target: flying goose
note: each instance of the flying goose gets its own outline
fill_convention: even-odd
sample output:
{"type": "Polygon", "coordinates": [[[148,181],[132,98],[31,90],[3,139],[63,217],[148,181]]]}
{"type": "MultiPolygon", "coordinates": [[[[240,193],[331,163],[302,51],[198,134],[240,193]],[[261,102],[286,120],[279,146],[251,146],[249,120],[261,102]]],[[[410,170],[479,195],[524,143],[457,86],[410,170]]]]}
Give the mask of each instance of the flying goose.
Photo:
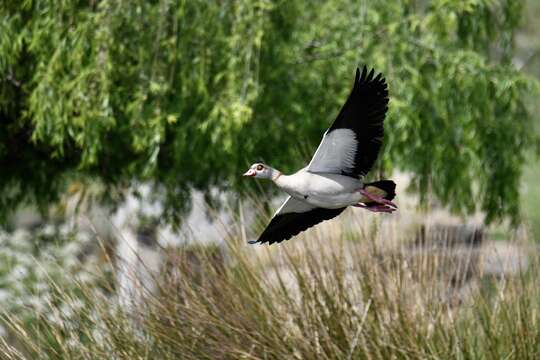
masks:
{"type": "Polygon", "coordinates": [[[348,98],[332,125],[325,133],[320,144],[308,166],[291,175],[286,175],[264,163],[255,163],[242,175],[246,176],[271,180],[280,188],[290,195],[274,215],[270,223],[257,240],[249,243],[277,243],[287,240],[301,232],[323,221],[336,217],[348,206],[360,207],[373,212],[393,212],[398,207],[391,201],[395,196],[395,183],[389,179],[365,184],[362,180],[372,167],[381,148],[383,136],[383,123],[388,106],[388,94],[387,85],[381,73],[374,77],[374,68],[368,74],[365,65],[362,72],[357,68],[354,86],[348,98]]]}

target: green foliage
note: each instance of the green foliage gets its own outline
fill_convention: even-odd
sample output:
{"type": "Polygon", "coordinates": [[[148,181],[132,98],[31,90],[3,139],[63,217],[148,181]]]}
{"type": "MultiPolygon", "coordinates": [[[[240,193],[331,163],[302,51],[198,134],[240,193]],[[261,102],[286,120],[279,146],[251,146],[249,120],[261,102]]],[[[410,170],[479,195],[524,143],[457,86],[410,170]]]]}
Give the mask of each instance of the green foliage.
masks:
{"type": "Polygon", "coordinates": [[[537,85],[512,66],[514,32],[521,15],[521,0],[456,0],[359,2],[347,0],[305,2],[300,0],[172,1],[60,1],[28,0],[0,5],[0,115],[4,121],[0,134],[0,212],[4,214],[23,202],[48,203],[75,176],[98,177],[110,186],[134,181],[155,181],[166,190],[165,206],[171,216],[179,214],[191,188],[229,187],[238,190],[254,184],[241,183],[239,176],[247,165],[260,158],[287,172],[306,162],[303,146],[313,150],[348,93],[356,65],[365,63],[386,74],[390,89],[391,103],[382,169],[398,168],[414,173],[413,187],[422,195],[432,194],[461,214],[484,209],[488,221],[518,214],[518,185],[526,150],[534,143],[527,100],[537,85]]]}

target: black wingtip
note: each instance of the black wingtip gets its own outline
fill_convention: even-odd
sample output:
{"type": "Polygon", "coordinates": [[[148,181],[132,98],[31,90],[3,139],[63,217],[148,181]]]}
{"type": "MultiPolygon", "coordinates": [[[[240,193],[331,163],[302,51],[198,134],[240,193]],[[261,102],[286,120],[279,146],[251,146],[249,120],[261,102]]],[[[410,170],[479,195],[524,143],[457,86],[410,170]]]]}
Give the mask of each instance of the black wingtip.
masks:
{"type": "Polygon", "coordinates": [[[364,64],[361,75],[360,80],[361,81],[363,82],[365,80],[367,73],[367,66],[365,65],[364,64]]]}
{"type": "Polygon", "coordinates": [[[375,69],[373,67],[369,73],[368,78],[367,76],[366,82],[371,82],[375,73],[375,69]]]}
{"type": "Polygon", "coordinates": [[[355,88],[359,85],[360,81],[360,71],[358,67],[357,66],[356,72],[355,79],[353,87],[353,92],[355,88]]]}
{"type": "Polygon", "coordinates": [[[363,83],[366,82],[382,83],[385,84],[386,80],[382,72],[378,73],[375,77],[375,70],[373,67],[369,72],[367,65],[362,66],[362,71],[360,74],[360,69],[358,66],[356,70],[356,75],[355,84],[359,82],[363,83]]]}

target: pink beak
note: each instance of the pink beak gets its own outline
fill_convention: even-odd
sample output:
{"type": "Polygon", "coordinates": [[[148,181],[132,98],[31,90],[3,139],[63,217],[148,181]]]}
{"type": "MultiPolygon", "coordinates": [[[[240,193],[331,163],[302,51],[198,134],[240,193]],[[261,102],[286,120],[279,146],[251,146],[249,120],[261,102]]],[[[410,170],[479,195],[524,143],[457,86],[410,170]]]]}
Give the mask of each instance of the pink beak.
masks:
{"type": "Polygon", "coordinates": [[[245,176],[252,177],[256,175],[256,171],[252,170],[254,169],[249,169],[248,171],[243,174],[243,176],[245,176]]]}

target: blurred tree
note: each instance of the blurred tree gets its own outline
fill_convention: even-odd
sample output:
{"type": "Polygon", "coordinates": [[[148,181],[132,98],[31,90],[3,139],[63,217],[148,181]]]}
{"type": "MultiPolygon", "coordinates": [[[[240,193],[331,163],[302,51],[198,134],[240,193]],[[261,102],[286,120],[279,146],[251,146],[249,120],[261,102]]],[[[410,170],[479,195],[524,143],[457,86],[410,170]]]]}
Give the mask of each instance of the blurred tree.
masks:
{"type": "Polygon", "coordinates": [[[74,1],[27,0],[0,4],[0,195],[0,210],[4,215],[22,203],[48,204],[64,189],[67,178],[95,177],[112,186],[137,181],[152,181],[165,189],[167,215],[179,215],[192,188],[233,187],[253,186],[253,182],[240,182],[239,175],[252,161],[261,158],[288,172],[307,162],[307,149],[313,150],[346,97],[357,65],[367,64],[386,74],[391,94],[391,108],[386,124],[386,146],[381,170],[395,167],[414,173],[413,188],[421,194],[431,193],[460,214],[484,209],[487,222],[509,215],[518,218],[518,186],[526,150],[536,142],[526,101],[538,85],[512,66],[514,32],[521,16],[522,0],[388,0],[373,2],[345,0],[314,1],[288,0],[234,0],[214,1],[192,0],[74,1]]]}

